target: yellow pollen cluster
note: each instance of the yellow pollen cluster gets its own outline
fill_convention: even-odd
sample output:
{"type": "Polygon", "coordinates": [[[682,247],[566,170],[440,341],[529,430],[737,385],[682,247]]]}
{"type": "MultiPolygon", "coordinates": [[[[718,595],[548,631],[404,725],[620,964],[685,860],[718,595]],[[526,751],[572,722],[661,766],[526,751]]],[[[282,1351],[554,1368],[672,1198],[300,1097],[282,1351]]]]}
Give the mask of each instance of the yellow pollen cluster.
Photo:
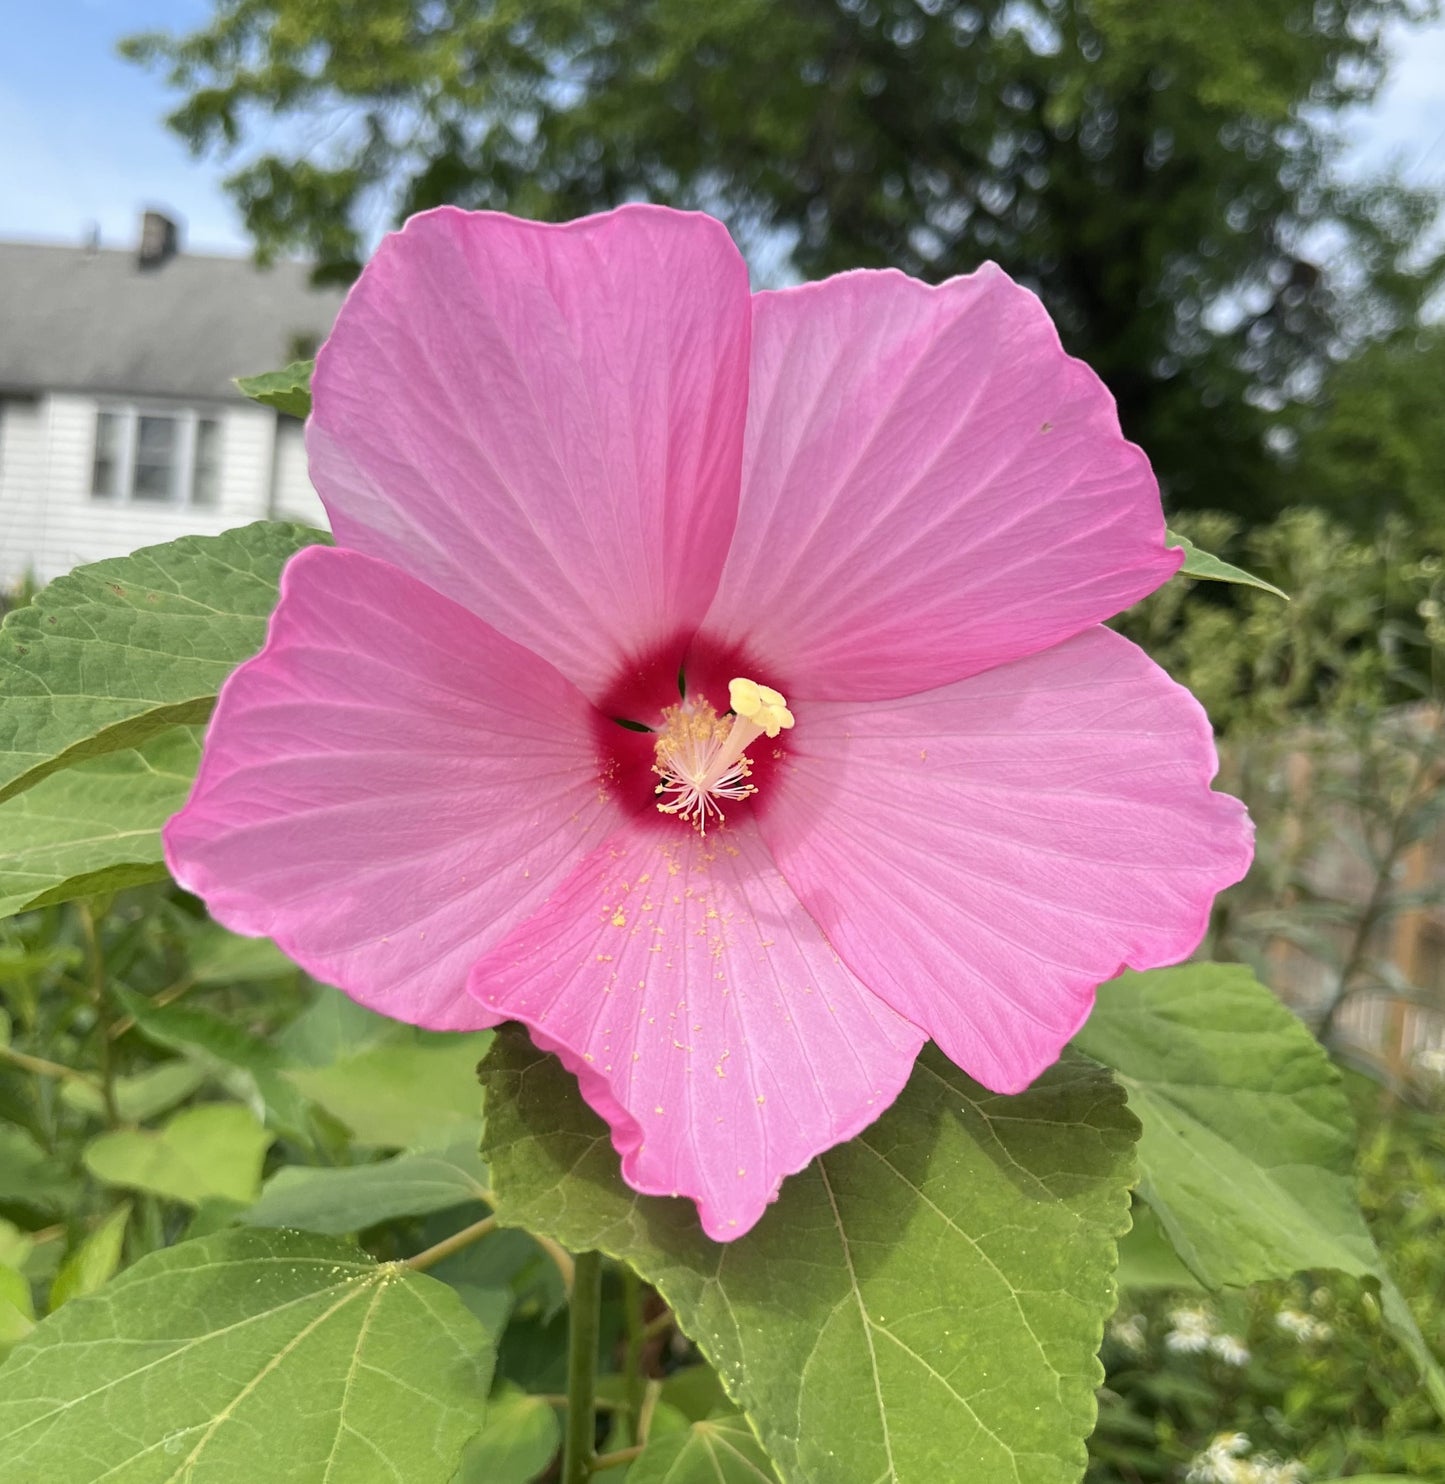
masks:
{"type": "Polygon", "coordinates": [[[679,816],[705,834],[709,819],[724,820],[722,801],[741,801],[757,791],[748,780],[753,766],[743,750],[763,734],[773,739],[795,722],[780,692],[742,677],[730,682],[731,719],[720,717],[707,701],[690,699],[665,710],[655,745],[654,771],[662,781],[656,787],[659,811],[679,816]]]}

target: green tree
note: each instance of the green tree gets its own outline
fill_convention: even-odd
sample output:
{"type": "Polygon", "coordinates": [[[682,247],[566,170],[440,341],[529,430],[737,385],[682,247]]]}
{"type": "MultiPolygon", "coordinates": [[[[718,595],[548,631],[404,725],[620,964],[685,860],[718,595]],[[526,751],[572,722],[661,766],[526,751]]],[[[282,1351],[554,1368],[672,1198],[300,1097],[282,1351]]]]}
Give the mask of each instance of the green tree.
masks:
{"type": "Polygon", "coordinates": [[[1436,328],[1412,330],[1370,346],[1332,371],[1316,404],[1300,417],[1298,455],[1290,474],[1295,498],[1324,507],[1362,531],[1376,530],[1387,516],[1403,517],[1423,551],[1445,551],[1445,419],[1445,333],[1436,328]]]}
{"type": "Polygon", "coordinates": [[[1349,185],[1338,178],[1338,112],[1373,98],[1386,69],[1385,27],[1436,15],[1439,0],[1213,0],[1208,6],[1137,0],[438,0],[216,0],[211,24],[191,35],[132,38],[129,55],[163,67],[185,99],[169,121],[195,150],[227,153],[239,164],[228,182],[262,255],[300,249],[330,278],[354,275],[371,233],[413,211],[446,202],[560,219],[638,196],[715,210],[772,273],[812,275],[885,263],[937,280],[993,258],[1044,295],[1072,349],[1099,368],[1119,399],[1125,430],[1148,447],[1176,502],[1259,512],[1276,504],[1277,474],[1263,442],[1273,411],[1320,379],[1327,361],[1411,322],[1443,259],[1412,260],[1438,200],[1393,181],[1349,185]]]}

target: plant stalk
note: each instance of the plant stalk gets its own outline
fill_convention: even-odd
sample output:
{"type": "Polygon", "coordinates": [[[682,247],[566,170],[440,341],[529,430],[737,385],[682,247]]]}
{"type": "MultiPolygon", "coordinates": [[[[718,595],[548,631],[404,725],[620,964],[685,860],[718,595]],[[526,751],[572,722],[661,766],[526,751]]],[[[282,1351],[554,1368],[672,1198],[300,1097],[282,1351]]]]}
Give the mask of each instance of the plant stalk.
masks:
{"type": "Polygon", "coordinates": [[[404,1260],[402,1265],[413,1271],[423,1271],[486,1236],[497,1227],[496,1217],[490,1215],[456,1232],[427,1249],[404,1260]]]}
{"type": "Polygon", "coordinates": [[[646,1381],[642,1369],[643,1352],[646,1341],[646,1329],[643,1306],[643,1287],[640,1279],[630,1266],[624,1265],[622,1272],[624,1301],[626,1398],[634,1439],[640,1439],[639,1428],[646,1381]]]}
{"type": "Polygon", "coordinates": [[[99,1055],[100,1087],[108,1126],[113,1129],[121,1127],[122,1121],[117,1099],[115,1056],[112,1046],[110,1005],[108,997],[106,968],[96,910],[90,901],[83,901],[78,904],[79,918],[85,940],[90,977],[90,987],[96,1013],[99,1036],[99,1055]]]}
{"type": "Polygon", "coordinates": [[[602,1258],[599,1252],[577,1254],[569,1308],[568,1377],[563,1464],[559,1484],[586,1484],[592,1469],[595,1445],[595,1383],[599,1331],[602,1258]]]}
{"type": "Polygon", "coordinates": [[[8,1045],[0,1045],[0,1058],[22,1069],[38,1075],[76,1082],[93,1089],[99,1094],[102,1090],[99,1080],[78,1069],[28,1054],[8,1045]]]}

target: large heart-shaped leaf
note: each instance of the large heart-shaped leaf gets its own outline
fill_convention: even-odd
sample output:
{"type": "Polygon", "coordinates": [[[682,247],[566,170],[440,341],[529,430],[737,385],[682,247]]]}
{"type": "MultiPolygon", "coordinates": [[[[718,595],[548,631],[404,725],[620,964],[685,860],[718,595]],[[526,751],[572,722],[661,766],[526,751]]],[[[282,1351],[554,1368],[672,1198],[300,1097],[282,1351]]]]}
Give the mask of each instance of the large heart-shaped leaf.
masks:
{"type": "Polygon", "coordinates": [[[1302,1023],[1241,965],[1202,963],[1143,974],[1126,974],[1101,989],[1096,1009],[1075,1044],[1115,1070],[1144,1129],[1139,1148],[1142,1197],[1152,1206],[1178,1254],[1198,1279],[1211,1288],[1238,1286],[1307,1269],[1332,1268],[1380,1282],[1386,1316],[1420,1367],[1435,1403],[1445,1417],[1445,1378],[1388,1273],[1358,1205],[1353,1178],[1354,1123],[1335,1068],[1302,1023]]]}
{"type": "Polygon", "coordinates": [[[0,1477],[15,1484],[90,1484],[102,1478],[121,1484],[226,1484],[254,1480],[274,1484],[450,1484],[465,1442],[482,1424],[495,1340],[445,1285],[392,1265],[377,1265],[356,1249],[333,1239],[294,1233],[236,1229],[151,1253],[95,1295],[76,1299],[38,1326],[0,1368],[0,1477]]]}
{"type": "Polygon", "coordinates": [[[327,539],[321,532],[297,525],[261,522],[214,537],[194,536],[79,568],[44,588],[32,603],[9,612],[0,628],[0,801],[35,784],[48,773],[88,757],[135,746],[170,726],[205,722],[219,687],[234,667],[262,646],[282,564],[301,547],[327,539]]]}
{"type": "Polygon", "coordinates": [[[626,1261],[657,1287],[758,1429],[769,1454],[788,1484],[934,1484],[945,1478],[976,1484],[1073,1484],[1081,1475],[1102,1372],[1095,1357],[1104,1321],[1114,1306],[1115,1241],[1126,1226],[1136,1126],[1113,1079],[1079,1059],[1066,1060],[1018,1098],[989,1094],[930,1049],[895,1105],[874,1126],[785,1182],[779,1201],[748,1236],[723,1246],[703,1237],[690,1202],[639,1197],[623,1183],[605,1128],[581,1101],[572,1078],[515,1030],[501,1033],[483,1069],[489,1119],[484,1143],[501,1219],[550,1235],[574,1250],[597,1248],[626,1261]]]}
{"type": "Polygon", "coordinates": [[[185,802],[200,754],[200,730],[181,726],[151,738],[140,747],[96,757],[43,780],[32,789],[0,805],[0,833],[5,849],[0,858],[0,917],[36,907],[165,878],[160,826],[185,802]]]}

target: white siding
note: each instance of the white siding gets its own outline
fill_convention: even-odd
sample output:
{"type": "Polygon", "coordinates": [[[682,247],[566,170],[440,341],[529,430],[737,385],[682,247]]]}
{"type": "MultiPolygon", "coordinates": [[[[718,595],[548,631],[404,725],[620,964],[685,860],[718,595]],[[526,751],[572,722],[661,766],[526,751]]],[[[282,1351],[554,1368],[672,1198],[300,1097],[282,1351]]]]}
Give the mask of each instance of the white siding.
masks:
{"type": "Polygon", "coordinates": [[[36,558],[40,538],[45,482],[45,403],[40,400],[4,399],[0,401],[0,584],[9,585],[39,565],[36,558]]]}
{"type": "MultiPolygon", "coordinates": [[[[0,582],[11,582],[29,570],[46,581],[78,565],[190,534],[214,534],[253,521],[283,514],[324,525],[324,515],[305,478],[304,454],[297,455],[290,435],[270,410],[249,405],[198,407],[200,413],[220,420],[219,488],[214,508],[97,499],[90,494],[97,408],[125,406],[127,399],[55,394],[32,403],[5,401],[0,417],[0,582]],[[286,485],[273,484],[284,473],[286,485]]],[[[142,409],[167,410],[167,405],[146,401],[142,409]]]]}
{"type": "Polygon", "coordinates": [[[308,477],[302,425],[293,419],[282,419],[277,423],[275,466],[275,513],[277,518],[293,520],[323,528],[328,526],[325,510],[308,477]]]}

